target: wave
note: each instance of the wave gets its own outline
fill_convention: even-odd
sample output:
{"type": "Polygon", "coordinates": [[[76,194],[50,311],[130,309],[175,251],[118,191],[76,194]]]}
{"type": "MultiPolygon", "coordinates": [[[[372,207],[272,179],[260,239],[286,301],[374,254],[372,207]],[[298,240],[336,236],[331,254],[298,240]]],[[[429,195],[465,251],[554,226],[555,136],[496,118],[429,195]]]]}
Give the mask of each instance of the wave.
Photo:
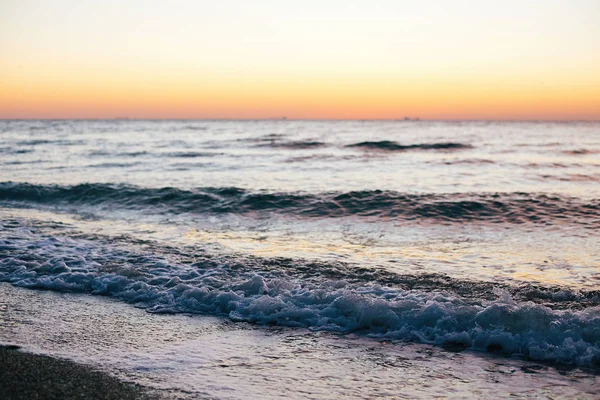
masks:
{"type": "Polygon", "coordinates": [[[91,168],[125,168],[130,167],[142,164],[139,162],[130,162],[124,163],[108,162],[104,162],[106,163],[92,164],[91,164],[86,167],[91,168]]]}
{"type": "Polygon", "coordinates": [[[247,142],[254,143],[254,147],[268,147],[273,148],[296,149],[310,149],[328,146],[328,144],[324,142],[313,140],[285,140],[286,136],[285,134],[272,133],[258,137],[242,139],[238,139],[239,142],[247,142]]]}
{"type": "Polygon", "coordinates": [[[120,157],[133,158],[143,156],[156,156],[160,157],[181,158],[189,158],[212,157],[217,156],[225,154],[221,152],[212,152],[184,151],[180,151],[161,153],[152,153],[145,151],[117,152],[97,151],[98,150],[87,153],[91,156],[101,156],[120,157]]]}
{"type": "Polygon", "coordinates": [[[446,142],[422,144],[403,145],[393,141],[383,140],[385,141],[366,141],[348,145],[345,147],[358,147],[372,150],[395,151],[422,150],[454,150],[469,149],[473,147],[468,144],[457,143],[453,142],[446,142]]]}
{"type": "MultiPolygon", "coordinates": [[[[459,159],[457,160],[442,160],[441,162],[445,164],[446,165],[485,165],[496,164],[496,161],[488,159],[459,159]]],[[[441,161],[433,161],[435,162],[430,162],[433,163],[437,163],[441,161]]]]}
{"type": "Polygon", "coordinates": [[[576,174],[554,175],[547,174],[539,176],[544,180],[555,180],[565,182],[600,182],[600,174],[576,174]]]}
{"type": "Polygon", "coordinates": [[[16,143],[17,145],[28,146],[33,146],[37,145],[50,144],[55,142],[53,140],[41,139],[34,139],[32,140],[26,140],[20,141],[16,143]]]}
{"type": "Polygon", "coordinates": [[[268,147],[278,149],[288,149],[297,150],[310,149],[314,149],[327,146],[327,143],[321,142],[314,140],[307,140],[285,141],[279,140],[276,138],[259,138],[259,140],[251,140],[258,143],[255,147],[268,147]]]}
{"type": "Polygon", "coordinates": [[[0,201],[20,202],[58,206],[62,204],[74,204],[138,209],[143,208],[149,211],[172,213],[229,213],[242,214],[262,212],[273,212],[310,218],[333,218],[349,216],[376,218],[391,218],[401,220],[426,220],[442,222],[458,222],[475,221],[518,224],[529,223],[546,225],[570,223],[595,228],[600,227],[600,200],[585,201],[577,198],[556,195],[524,193],[414,194],[376,190],[353,191],[344,193],[328,192],[315,194],[305,193],[272,193],[264,191],[250,191],[238,188],[202,188],[187,190],[169,187],[161,188],[146,188],[121,184],[90,183],[72,186],[38,185],[24,183],[2,182],[0,186],[0,201]]]}
{"type": "Polygon", "coordinates": [[[209,127],[205,126],[187,125],[180,128],[179,127],[173,130],[179,131],[180,130],[185,130],[200,131],[204,131],[208,129],[208,128],[209,127]]]}
{"type": "Polygon", "coordinates": [[[318,148],[326,146],[327,144],[323,142],[315,141],[271,141],[269,142],[260,144],[259,147],[285,148],[286,149],[307,149],[318,148]]]}
{"type": "Polygon", "coordinates": [[[14,161],[2,162],[3,165],[15,165],[34,164],[39,164],[45,161],[41,160],[36,160],[28,161],[16,160],[14,161]]]}
{"type": "Polygon", "coordinates": [[[0,281],[22,287],[110,296],[157,313],[200,313],[227,317],[234,321],[244,321],[264,325],[277,325],[343,333],[354,332],[375,338],[414,341],[463,349],[470,349],[522,356],[530,359],[596,367],[600,367],[600,306],[559,310],[529,301],[517,301],[507,291],[497,288],[489,291],[494,300],[466,298],[445,288],[431,289],[388,285],[373,281],[368,269],[356,269],[355,275],[366,274],[365,278],[354,282],[347,276],[330,279],[316,275],[311,279],[302,276],[303,271],[316,268],[301,260],[290,261],[287,269],[270,269],[268,264],[277,264],[280,260],[220,256],[197,249],[186,258],[179,249],[172,250],[179,256],[171,257],[154,244],[137,245],[122,238],[86,238],[41,233],[45,229],[23,229],[18,221],[4,221],[0,233],[0,281]]]}
{"type": "Polygon", "coordinates": [[[145,156],[151,154],[146,151],[142,151],[120,152],[112,152],[101,150],[94,150],[87,154],[90,156],[101,156],[124,157],[134,157],[145,156]]]}
{"type": "Polygon", "coordinates": [[[224,153],[206,152],[184,151],[180,151],[182,152],[172,152],[163,154],[164,156],[176,158],[192,158],[207,157],[211,157],[221,155],[224,153]]]}
{"type": "Polygon", "coordinates": [[[58,139],[33,139],[29,140],[24,140],[14,143],[19,146],[31,146],[48,145],[48,144],[60,146],[68,146],[81,145],[87,143],[83,140],[58,139]]]}
{"type": "Polygon", "coordinates": [[[31,153],[35,150],[29,149],[18,148],[8,147],[0,147],[0,153],[7,154],[22,154],[31,153]]]}
{"type": "Polygon", "coordinates": [[[568,150],[563,152],[563,154],[571,155],[576,156],[583,155],[587,155],[600,154],[600,149],[576,149],[572,150],[568,150]]]}

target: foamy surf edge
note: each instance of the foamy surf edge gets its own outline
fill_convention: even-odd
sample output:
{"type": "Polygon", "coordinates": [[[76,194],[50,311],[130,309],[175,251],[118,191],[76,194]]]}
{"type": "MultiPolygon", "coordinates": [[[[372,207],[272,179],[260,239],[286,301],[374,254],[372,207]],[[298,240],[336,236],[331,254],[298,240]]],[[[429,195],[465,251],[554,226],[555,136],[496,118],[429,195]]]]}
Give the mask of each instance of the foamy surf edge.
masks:
{"type": "Polygon", "coordinates": [[[600,367],[600,306],[590,307],[579,310],[555,310],[541,304],[514,300],[507,291],[496,290],[497,299],[473,301],[448,291],[406,289],[373,283],[319,278],[307,279],[279,271],[252,271],[234,263],[221,262],[218,258],[185,264],[171,262],[154,254],[143,254],[89,240],[38,236],[24,229],[20,240],[17,234],[0,240],[0,280],[20,287],[110,296],[157,313],[192,313],[214,315],[261,325],[276,325],[342,333],[356,333],[377,339],[409,341],[499,353],[508,356],[520,356],[528,359],[591,367],[600,367]]]}

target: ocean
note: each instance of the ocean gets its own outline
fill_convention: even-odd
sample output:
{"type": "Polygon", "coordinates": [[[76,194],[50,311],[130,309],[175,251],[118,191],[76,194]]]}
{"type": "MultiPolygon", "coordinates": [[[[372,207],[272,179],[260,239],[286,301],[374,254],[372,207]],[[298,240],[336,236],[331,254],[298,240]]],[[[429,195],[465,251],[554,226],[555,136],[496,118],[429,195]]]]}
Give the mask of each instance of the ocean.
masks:
{"type": "Polygon", "coordinates": [[[600,394],[600,122],[309,121],[50,120],[46,121],[0,121],[0,339],[31,351],[95,365],[123,379],[158,389],[172,397],[233,399],[256,398],[548,398],[565,397],[594,398],[600,394]]]}

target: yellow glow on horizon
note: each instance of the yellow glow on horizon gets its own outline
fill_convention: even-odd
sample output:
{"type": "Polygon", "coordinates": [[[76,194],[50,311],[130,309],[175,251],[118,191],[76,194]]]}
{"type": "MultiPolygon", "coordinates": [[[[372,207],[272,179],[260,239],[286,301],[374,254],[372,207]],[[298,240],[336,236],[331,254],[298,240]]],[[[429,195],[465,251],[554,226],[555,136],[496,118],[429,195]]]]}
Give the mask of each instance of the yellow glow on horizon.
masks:
{"type": "Polygon", "coordinates": [[[476,80],[458,80],[454,82],[383,81],[307,80],[298,79],[253,81],[237,80],[196,82],[171,79],[132,80],[125,77],[112,76],[104,78],[95,77],[87,82],[64,80],[12,80],[2,83],[3,90],[0,94],[0,109],[6,115],[21,118],[108,118],[120,117],[141,118],[274,118],[283,116],[302,119],[394,119],[409,116],[427,119],[599,119],[600,84],[590,85],[585,82],[539,85],[534,82],[501,80],[481,84],[476,80]]]}
{"type": "Polygon", "coordinates": [[[471,2],[457,0],[451,7],[444,2],[420,5],[402,1],[383,1],[375,5],[361,0],[351,5],[335,0],[325,5],[311,1],[302,7],[260,0],[250,6],[227,0],[222,5],[201,1],[175,0],[172,5],[153,0],[122,3],[110,1],[102,5],[88,0],[76,2],[57,0],[49,4],[26,0],[0,3],[0,118],[275,118],[283,116],[300,119],[394,119],[408,116],[426,119],[499,119],[600,120],[600,4],[591,0],[533,1],[524,5],[514,0],[499,5],[493,1],[471,2]]]}

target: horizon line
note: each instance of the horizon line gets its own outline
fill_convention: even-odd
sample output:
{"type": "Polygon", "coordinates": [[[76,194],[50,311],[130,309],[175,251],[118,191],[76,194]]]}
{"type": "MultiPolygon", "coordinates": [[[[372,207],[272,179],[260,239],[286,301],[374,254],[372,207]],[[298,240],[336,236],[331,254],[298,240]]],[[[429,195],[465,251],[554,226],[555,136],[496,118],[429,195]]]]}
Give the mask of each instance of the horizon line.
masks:
{"type": "Polygon", "coordinates": [[[260,118],[174,118],[167,117],[163,118],[111,117],[105,117],[63,118],[59,117],[55,118],[10,118],[0,117],[0,121],[105,121],[210,121],[215,122],[224,121],[255,122],[264,121],[293,122],[297,121],[332,122],[342,122],[346,121],[351,122],[515,122],[546,123],[550,122],[557,123],[581,122],[588,123],[599,123],[600,119],[517,119],[471,118],[460,119],[436,118],[403,117],[397,118],[292,118],[282,117],[260,118]]]}

